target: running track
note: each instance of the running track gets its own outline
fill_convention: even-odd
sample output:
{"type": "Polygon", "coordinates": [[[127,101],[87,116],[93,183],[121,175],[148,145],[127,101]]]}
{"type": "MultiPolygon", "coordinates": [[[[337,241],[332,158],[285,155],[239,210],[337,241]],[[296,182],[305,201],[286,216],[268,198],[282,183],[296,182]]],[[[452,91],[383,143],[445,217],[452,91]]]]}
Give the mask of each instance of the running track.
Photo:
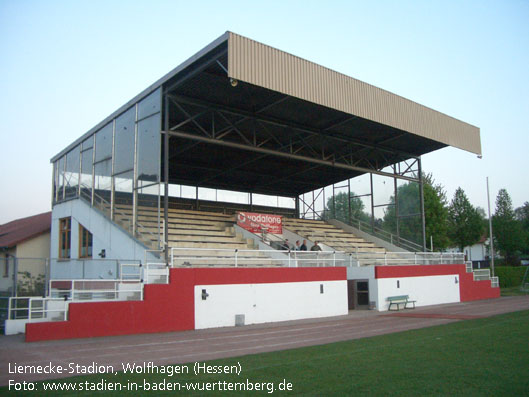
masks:
{"type": "MultiPolygon", "coordinates": [[[[529,309],[529,295],[444,305],[423,307],[403,312],[352,311],[346,316],[239,327],[155,334],[134,335],[71,340],[25,343],[23,335],[0,336],[0,386],[7,385],[10,378],[16,381],[33,381],[60,378],[58,374],[9,374],[9,364],[28,365],[61,365],[66,366],[70,363],[89,366],[94,362],[100,365],[111,365],[117,369],[124,363],[134,363],[152,362],[156,365],[187,363],[324,344],[434,326],[472,318],[487,317],[499,314],[529,309]]],[[[73,375],[63,373],[62,377],[68,377],[73,375]]]]}

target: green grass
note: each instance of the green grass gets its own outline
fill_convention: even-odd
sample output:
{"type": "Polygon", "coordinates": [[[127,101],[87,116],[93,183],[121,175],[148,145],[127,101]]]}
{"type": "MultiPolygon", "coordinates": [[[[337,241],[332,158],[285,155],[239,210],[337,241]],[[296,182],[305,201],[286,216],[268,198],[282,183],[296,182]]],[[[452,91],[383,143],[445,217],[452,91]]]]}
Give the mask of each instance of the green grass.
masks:
{"type": "Polygon", "coordinates": [[[501,288],[501,296],[520,296],[529,295],[529,291],[522,291],[520,286],[516,286],[518,287],[511,287],[501,288]]]}
{"type": "MultiPolygon", "coordinates": [[[[399,333],[306,348],[211,361],[209,365],[232,365],[240,362],[242,369],[241,375],[176,375],[166,379],[171,382],[214,382],[221,381],[244,382],[248,379],[253,382],[274,382],[275,388],[284,379],[293,384],[293,390],[287,393],[276,391],[272,394],[320,396],[373,395],[411,396],[449,395],[472,396],[529,396],[529,311],[522,311],[489,318],[457,322],[446,325],[399,333]]],[[[142,384],[145,376],[149,382],[163,382],[164,375],[119,375],[104,375],[105,379],[114,382],[134,381],[142,384]]],[[[216,392],[171,392],[142,393],[152,395],[268,395],[266,391],[220,393],[216,392]]],[[[67,382],[101,381],[102,375],[68,378],[67,382]]],[[[93,395],[94,392],[80,392],[69,394],[65,392],[49,392],[49,396],[84,395],[93,395]]],[[[105,392],[96,395],[141,395],[141,392],[105,392]]],[[[16,392],[17,396],[33,396],[46,394],[33,392],[16,392]]],[[[0,394],[6,393],[6,388],[1,388],[0,394]]]]}

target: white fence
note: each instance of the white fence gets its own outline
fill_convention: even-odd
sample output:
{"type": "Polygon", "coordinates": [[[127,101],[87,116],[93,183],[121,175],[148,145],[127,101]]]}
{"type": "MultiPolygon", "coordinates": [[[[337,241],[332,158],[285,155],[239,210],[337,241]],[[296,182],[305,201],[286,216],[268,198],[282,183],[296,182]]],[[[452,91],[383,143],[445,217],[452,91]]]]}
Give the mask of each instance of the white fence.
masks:
{"type": "Polygon", "coordinates": [[[378,265],[428,265],[451,264],[465,264],[464,253],[421,252],[392,252],[380,251],[378,252],[367,252],[361,253],[357,252],[351,254],[351,262],[353,266],[378,265]]]}
{"type": "Polygon", "coordinates": [[[132,264],[121,264],[120,278],[123,282],[130,281],[134,281],[146,284],[169,284],[169,265],[165,263],[146,263],[145,265],[132,263],[132,264]]]}
{"type": "Polygon", "coordinates": [[[49,281],[49,298],[55,299],[60,298],[72,301],[81,301],[128,300],[143,300],[143,284],[138,280],[127,281],[117,280],[89,279],[76,280],[60,279],[55,279],[49,281]]]}
{"type": "Polygon", "coordinates": [[[277,266],[288,267],[331,266],[356,266],[379,265],[422,265],[445,264],[464,264],[464,254],[458,253],[410,252],[388,252],[384,251],[347,253],[342,251],[300,251],[219,249],[213,248],[171,248],[170,263],[172,267],[226,266],[243,267],[273,267],[277,266]]]}
{"type": "Polygon", "coordinates": [[[37,297],[10,297],[8,303],[8,308],[7,317],[5,321],[4,331],[6,335],[11,335],[25,332],[25,325],[28,323],[56,321],[66,321],[68,317],[69,302],[61,298],[37,297]]]}
{"type": "Polygon", "coordinates": [[[339,251],[302,251],[280,250],[251,250],[229,249],[205,248],[171,248],[171,267],[256,267],[306,267],[347,266],[347,253],[339,251]]]}

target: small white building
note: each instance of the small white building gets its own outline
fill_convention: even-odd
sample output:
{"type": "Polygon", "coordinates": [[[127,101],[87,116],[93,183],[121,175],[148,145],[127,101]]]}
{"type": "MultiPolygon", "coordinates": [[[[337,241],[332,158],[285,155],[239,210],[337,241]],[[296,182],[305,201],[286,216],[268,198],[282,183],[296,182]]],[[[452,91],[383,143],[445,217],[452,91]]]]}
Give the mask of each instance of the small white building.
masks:
{"type": "MultiPolygon", "coordinates": [[[[489,259],[489,238],[485,235],[483,235],[478,242],[471,246],[468,246],[464,248],[463,252],[467,261],[478,262],[485,261],[489,259]]],[[[461,252],[458,247],[448,248],[447,252],[461,252]]]]}

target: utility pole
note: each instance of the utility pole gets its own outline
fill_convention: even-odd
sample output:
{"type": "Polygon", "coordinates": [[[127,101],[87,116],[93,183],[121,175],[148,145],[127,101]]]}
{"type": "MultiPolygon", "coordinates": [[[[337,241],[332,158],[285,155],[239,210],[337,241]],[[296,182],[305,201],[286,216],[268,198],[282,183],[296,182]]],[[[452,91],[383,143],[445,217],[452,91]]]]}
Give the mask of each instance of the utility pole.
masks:
{"type": "Polygon", "coordinates": [[[492,276],[493,278],[495,274],[494,269],[494,250],[492,228],[492,220],[490,206],[489,182],[489,177],[486,178],[487,184],[487,192],[488,204],[489,226],[489,242],[490,248],[491,262],[491,266],[492,276]]]}

